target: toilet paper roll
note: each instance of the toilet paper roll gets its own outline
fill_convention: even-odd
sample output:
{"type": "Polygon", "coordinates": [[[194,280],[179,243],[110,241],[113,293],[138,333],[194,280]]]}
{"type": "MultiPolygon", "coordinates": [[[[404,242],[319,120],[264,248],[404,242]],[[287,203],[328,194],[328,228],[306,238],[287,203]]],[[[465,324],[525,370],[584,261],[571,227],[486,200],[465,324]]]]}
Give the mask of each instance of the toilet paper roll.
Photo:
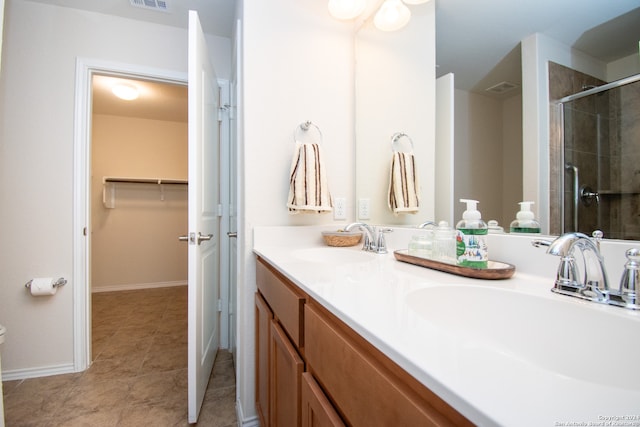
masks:
{"type": "Polygon", "coordinates": [[[58,287],[54,287],[54,278],[35,278],[31,280],[30,290],[31,294],[35,296],[51,295],[55,295],[58,287]]]}

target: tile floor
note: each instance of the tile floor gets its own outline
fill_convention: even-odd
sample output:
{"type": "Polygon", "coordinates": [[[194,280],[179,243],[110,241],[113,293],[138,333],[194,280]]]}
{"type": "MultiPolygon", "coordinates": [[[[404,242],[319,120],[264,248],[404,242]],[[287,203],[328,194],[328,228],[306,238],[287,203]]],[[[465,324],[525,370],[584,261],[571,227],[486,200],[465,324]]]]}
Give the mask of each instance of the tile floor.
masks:
{"type": "MultiPolygon", "coordinates": [[[[93,294],[92,312],[93,322],[93,364],[86,372],[3,382],[6,427],[39,426],[51,427],[74,426],[106,427],[111,426],[187,426],[187,286],[166,288],[93,294]]],[[[198,426],[228,427],[237,425],[235,406],[235,376],[231,354],[221,350],[217,356],[198,422],[198,426]]]]}

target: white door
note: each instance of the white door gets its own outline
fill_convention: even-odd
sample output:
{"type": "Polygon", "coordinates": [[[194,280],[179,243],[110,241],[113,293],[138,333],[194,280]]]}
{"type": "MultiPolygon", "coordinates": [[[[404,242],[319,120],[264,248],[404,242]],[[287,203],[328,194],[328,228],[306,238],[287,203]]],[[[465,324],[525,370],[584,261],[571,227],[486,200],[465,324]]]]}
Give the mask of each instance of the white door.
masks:
{"type": "Polygon", "coordinates": [[[219,258],[220,222],[218,214],[219,194],[219,133],[218,114],[219,92],[216,75],[209,59],[206,44],[197,13],[190,10],[189,17],[188,79],[189,116],[188,133],[189,188],[188,219],[189,226],[188,273],[188,389],[189,423],[197,421],[220,340],[218,312],[219,284],[219,258]]]}

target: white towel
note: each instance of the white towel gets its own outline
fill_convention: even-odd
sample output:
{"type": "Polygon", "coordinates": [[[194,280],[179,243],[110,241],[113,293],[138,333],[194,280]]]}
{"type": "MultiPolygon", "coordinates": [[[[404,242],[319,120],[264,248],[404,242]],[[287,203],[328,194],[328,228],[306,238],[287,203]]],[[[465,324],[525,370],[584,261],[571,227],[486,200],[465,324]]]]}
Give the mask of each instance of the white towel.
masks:
{"type": "Polygon", "coordinates": [[[416,171],[415,160],[413,153],[398,152],[394,152],[391,162],[388,204],[389,207],[394,214],[416,214],[419,210],[419,196],[420,190],[419,183],[416,171]]]}
{"type": "Polygon", "coordinates": [[[305,213],[320,213],[332,211],[332,201],[326,177],[324,164],[322,160],[322,151],[320,145],[308,143],[300,143],[296,141],[296,145],[294,155],[292,160],[290,178],[290,189],[287,204],[290,214],[305,213]]]}

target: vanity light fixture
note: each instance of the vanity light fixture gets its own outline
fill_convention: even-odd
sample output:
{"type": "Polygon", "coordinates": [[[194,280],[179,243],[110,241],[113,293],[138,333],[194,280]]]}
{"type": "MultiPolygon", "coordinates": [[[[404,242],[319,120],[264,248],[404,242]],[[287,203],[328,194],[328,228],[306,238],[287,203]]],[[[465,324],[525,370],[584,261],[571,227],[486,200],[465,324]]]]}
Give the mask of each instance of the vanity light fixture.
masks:
{"type": "Polygon", "coordinates": [[[113,94],[119,98],[128,101],[137,99],[139,95],[139,91],[135,86],[127,84],[118,84],[114,86],[113,85],[112,90],[113,94]]]}
{"type": "Polygon", "coordinates": [[[366,6],[366,0],[329,0],[328,9],[331,15],[335,18],[341,20],[348,20],[353,19],[357,17],[362,14],[366,6]]]}
{"type": "MultiPolygon", "coordinates": [[[[429,2],[430,0],[376,0],[377,5],[380,5],[374,17],[373,22],[375,27],[383,31],[395,31],[404,27],[409,21],[411,17],[411,10],[405,5],[417,5],[429,2]]],[[[328,5],[328,10],[333,17],[340,20],[349,20],[357,18],[365,11],[367,0],[329,0],[328,5]]]]}
{"type": "Polygon", "coordinates": [[[400,0],[385,0],[381,7],[376,13],[374,17],[374,25],[379,29],[383,31],[395,31],[400,29],[406,25],[409,21],[411,16],[411,12],[407,6],[400,0]]]}

